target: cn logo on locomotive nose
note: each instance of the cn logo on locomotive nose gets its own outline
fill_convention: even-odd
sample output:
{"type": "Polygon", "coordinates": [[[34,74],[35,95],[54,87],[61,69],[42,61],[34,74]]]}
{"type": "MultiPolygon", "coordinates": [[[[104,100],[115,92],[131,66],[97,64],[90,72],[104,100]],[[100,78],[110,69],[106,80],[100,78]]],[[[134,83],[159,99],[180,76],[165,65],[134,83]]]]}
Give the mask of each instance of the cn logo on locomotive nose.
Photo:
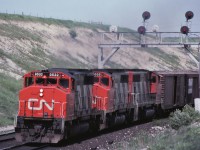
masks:
{"type": "Polygon", "coordinates": [[[51,106],[45,101],[47,100],[41,99],[40,102],[38,99],[29,99],[28,102],[28,109],[31,110],[42,110],[44,104],[49,110],[53,110],[54,106],[54,100],[52,100],[51,105],[51,106]],[[35,102],[36,103],[39,101],[39,105],[38,107],[31,106],[31,103],[33,106],[35,102]]]}

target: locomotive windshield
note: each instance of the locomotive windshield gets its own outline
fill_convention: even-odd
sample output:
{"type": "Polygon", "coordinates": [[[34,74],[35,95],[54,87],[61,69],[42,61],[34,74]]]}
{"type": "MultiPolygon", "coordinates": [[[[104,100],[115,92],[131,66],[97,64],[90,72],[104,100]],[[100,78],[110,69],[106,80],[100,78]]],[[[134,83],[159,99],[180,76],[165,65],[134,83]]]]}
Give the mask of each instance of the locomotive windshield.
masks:
{"type": "MultiPolygon", "coordinates": [[[[24,76],[24,87],[27,87],[32,85],[39,86],[59,86],[65,89],[70,88],[70,85],[72,90],[74,87],[74,80],[72,80],[68,79],[68,77],[61,73],[56,73],[58,72],[53,73],[49,72],[33,72],[24,76]]],[[[84,81],[88,83],[93,82],[93,78],[89,78],[86,80],[84,81]]]]}
{"type": "Polygon", "coordinates": [[[36,84],[40,84],[39,85],[43,84],[52,85],[57,84],[57,79],[55,78],[46,78],[48,79],[40,78],[36,78],[36,84]]]}
{"type": "Polygon", "coordinates": [[[104,85],[107,86],[109,86],[109,78],[107,74],[98,72],[95,72],[94,75],[94,80],[93,78],[94,83],[99,83],[99,82],[104,85]]]}
{"type": "Polygon", "coordinates": [[[47,80],[47,84],[57,84],[57,79],[53,78],[48,78],[47,80]]]}
{"type": "Polygon", "coordinates": [[[36,84],[44,84],[45,80],[46,79],[40,78],[36,78],[36,84]]]}

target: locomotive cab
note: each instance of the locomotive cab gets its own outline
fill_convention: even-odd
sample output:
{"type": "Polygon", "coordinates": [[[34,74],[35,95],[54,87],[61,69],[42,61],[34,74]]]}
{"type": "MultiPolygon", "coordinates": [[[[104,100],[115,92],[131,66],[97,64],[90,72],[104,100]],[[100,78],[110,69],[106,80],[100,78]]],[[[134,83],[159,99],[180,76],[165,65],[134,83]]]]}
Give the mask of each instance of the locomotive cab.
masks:
{"type": "Polygon", "coordinates": [[[24,85],[23,89],[19,93],[19,110],[17,120],[17,124],[15,129],[16,133],[16,137],[17,141],[29,141],[38,142],[39,139],[43,143],[56,143],[62,139],[64,135],[64,121],[67,117],[66,110],[67,97],[73,88],[73,78],[67,74],[62,72],[53,72],[47,70],[43,71],[35,71],[28,73],[24,76],[24,85]]]}
{"type": "Polygon", "coordinates": [[[110,74],[106,72],[95,71],[94,74],[94,80],[93,91],[93,95],[92,108],[95,109],[100,110],[104,110],[113,109],[108,107],[112,105],[110,105],[109,106],[110,100],[108,104],[108,98],[109,98],[111,93],[110,92],[110,91],[112,87],[112,79],[111,74],[110,74]]]}

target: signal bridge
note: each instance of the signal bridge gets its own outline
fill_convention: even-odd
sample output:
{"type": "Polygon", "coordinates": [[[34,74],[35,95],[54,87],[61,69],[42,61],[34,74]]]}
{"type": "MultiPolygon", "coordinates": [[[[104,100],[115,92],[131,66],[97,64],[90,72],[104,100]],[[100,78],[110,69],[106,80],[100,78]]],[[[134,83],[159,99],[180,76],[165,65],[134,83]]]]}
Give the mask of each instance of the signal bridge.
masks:
{"type": "MultiPolygon", "coordinates": [[[[192,60],[196,63],[199,68],[199,80],[200,78],[200,62],[194,56],[188,48],[191,47],[197,47],[199,52],[200,44],[200,32],[189,32],[192,30],[189,27],[190,20],[194,17],[194,13],[191,11],[187,11],[185,14],[186,21],[186,25],[181,27],[179,32],[158,32],[159,28],[160,27],[156,25],[152,28],[154,32],[147,32],[146,28],[148,22],[146,22],[151,16],[150,12],[146,11],[142,13],[143,22],[143,26],[139,26],[137,32],[117,32],[117,26],[111,26],[110,28],[110,32],[101,32],[101,42],[98,46],[99,50],[98,57],[98,69],[102,69],[107,61],[121,48],[142,47],[165,47],[163,46],[172,47],[183,47],[186,51],[186,52],[192,60]],[[104,53],[104,49],[110,49],[111,51],[104,59],[103,51],[104,53]]],[[[200,94],[200,79],[199,81],[199,96],[200,94]]],[[[200,60],[200,51],[199,53],[199,60],[200,60]]]]}
{"type": "Polygon", "coordinates": [[[99,50],[98,59],[98,68],[103,68],[103,67],[108,60],[121,48],[127,48],[148,47],[181,47],[185,48],[192,59],[197,63],[199,63],[198,62],[190,52],[188,48],[191,47],[197,47],[199,50],[200,44],[200,32],[189,32],[185,34],[181,32],[144,32],[144,34],[140,32],[101,32],[101,41],[98,45],[99,50]],[[111,50],[111,52],[104,59],[103,53],[105,49],[107,50],[111,50]]]}
{"type": "Polygon", "coordinates": [[[141,34],[137,32],[101,32],[101,44],[100,42],[98,46],[99,48],[103,48],[130,47],[155,47],[170,46],[175,47],[190,46],[199,46],[200,40],[200,32],[190,32],[186,35],[181,33],[182,32],[145,32],[145,34],[141,34]]]}

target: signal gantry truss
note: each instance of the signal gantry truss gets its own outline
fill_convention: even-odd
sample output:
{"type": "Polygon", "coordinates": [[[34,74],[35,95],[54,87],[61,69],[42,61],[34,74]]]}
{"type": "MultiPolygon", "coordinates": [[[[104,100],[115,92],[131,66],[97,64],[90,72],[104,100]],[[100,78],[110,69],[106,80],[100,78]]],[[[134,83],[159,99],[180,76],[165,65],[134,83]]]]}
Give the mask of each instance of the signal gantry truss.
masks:
{"type": "Polygon", "coordinates": [[[148,47],[167,47],[165,46],[172,47],[182,47],[186,48],[191,47],[200,47],[200,32],[190,32],[186,34],[181,32],[147,32],[143,33],[143,32],[139,33],[139,31],[137,32],[101,32],[101,42],[98,46],[99,50],[98,59],[98,68],[101,69],[110,58],[121,48],[127,48],[148,47]],[[105,48],[106,49],[112,50],[111,51],[104,59],[103,53],[105,48]]]}

